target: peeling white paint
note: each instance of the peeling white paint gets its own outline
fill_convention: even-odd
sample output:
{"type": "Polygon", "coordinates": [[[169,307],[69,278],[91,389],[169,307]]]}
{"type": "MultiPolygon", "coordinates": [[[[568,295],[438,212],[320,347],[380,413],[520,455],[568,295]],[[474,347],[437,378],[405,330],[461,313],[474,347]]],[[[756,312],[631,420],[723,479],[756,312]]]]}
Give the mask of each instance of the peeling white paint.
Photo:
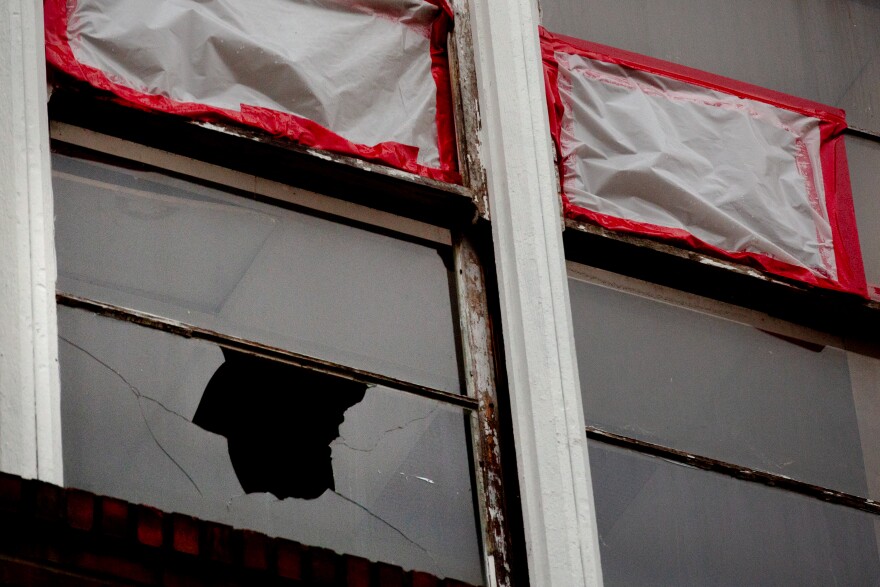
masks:
{"type": "Polygon", "coordinates": [[[42,3],[34,0],[7,0],[0,4],[0,252],[0,414],[0,470],[62,484],[62,467],[56,313],[54,296],[56,277],[47,118],[42,3]]]}

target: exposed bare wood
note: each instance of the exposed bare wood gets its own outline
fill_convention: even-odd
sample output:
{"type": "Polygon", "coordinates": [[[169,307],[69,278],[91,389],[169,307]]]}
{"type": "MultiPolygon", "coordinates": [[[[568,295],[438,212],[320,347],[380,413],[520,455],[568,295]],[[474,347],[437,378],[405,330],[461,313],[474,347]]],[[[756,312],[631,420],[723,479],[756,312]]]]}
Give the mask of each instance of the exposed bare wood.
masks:
{"type": "Polygon", "coordinates": [[[798,289],[804,289],[804,287],[781,280],[759,271],[745,266],[660,242],[647,238],[615,232],[596,225],[566,218],[565,223],[566,228],[592,234],[651,249],[704,264],[717,267],[766,281],[798,289]]]}
{"type": "Polygon", "coordinates": [[[380,385],[423,397],[470,409],[478,409],[478,400],[464,395],[459,395],[420,385],[398,379],[301,354],[162,317],[58,291],[56,295],[57,302],[62,305],[85,310],[104,316],[184,337],[209,342],[225,348],[317,371],[335,375],[374,385],[380,385]]]}
{"type": "Polygon", "coordinates": [[[880,132],[874,131],[869,130],[858,127],[849,126],[849,127],[845,129],[844,134],[858,137],[862,138],[876,141],[880,141],[880,132]]]}
{"type": "Polygon", "coordinates": [[[459,162],[464,183],[469,190],[476,203],[479,215],[486,220],[490,218],[485,170],[479,156],[480,134],[481,123],[475,67],[471,20],[467,1],[461,0],[452,3],[455,14],[455,26],[449,48],[451,70],[453,78],[453,94],[456,105],[456,125],[458,130],[459,154],[459,162]]]}
{"type": "Polygon", "coordinates": [[[471,195],[466,187],[421,176],[410,172],[348,156],[313,148],[304,147],[290,141],[269,136],[262,132],[257,131],[227,123],[218,122],[189,121],[186,123],[231,135],[267,144],[271,144],[290,151],[305,154],[328,161],[352,167],[366,171],[426,186],[438,190],[465,196],[471,195]]]}
{"type": "Polygon", "coordinates": [[[459,233],[454,238],[454,268],[457,293],[460,330],[462,342],[465,383],[469,396],[478,402],[476,417],[472,418],[474,453],[477,457],[481,518],[489,574],[495,577],[489,584],[504,587],[511,586],[510,543],[505,521],[505,503],[499,443],[499,426],[493,331],[486,294],[486,283],[480,257],[473,243],[466,235],[459,233]]]}

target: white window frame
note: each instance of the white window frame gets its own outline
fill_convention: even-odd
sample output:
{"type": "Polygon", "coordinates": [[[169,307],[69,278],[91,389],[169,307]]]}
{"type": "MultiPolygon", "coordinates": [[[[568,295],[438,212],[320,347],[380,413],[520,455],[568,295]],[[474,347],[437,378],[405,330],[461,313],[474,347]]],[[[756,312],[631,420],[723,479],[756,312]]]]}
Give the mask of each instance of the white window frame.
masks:
{"type": "MultiPolygon", "coordinates": [[[[485,0],[469,0],[482,126],[479,135],[481,160],[486,169],[515,439],[530,583],[536,586],[602,585],[596,522],[563,253],[557,187],[548,128],[538,36],[538,10],[535,0],[513,0],[503,5],[485,0]]],[[[42,5],[41,0],[7,0],[0,4],[0,252],[0,412],[0,470],[35,479],[63,483],[55,291],[56,277],[42,5]]]]}
{"type": "Polygon", "coordinates": [[[0,415],[0,469],[27,478],[36,478],[58,484],[63,480],[55,291],[56,276],[52,196],[50,169],[42,2],[38,0],[7,0],[0,5],[0,252],[0,415]]]}

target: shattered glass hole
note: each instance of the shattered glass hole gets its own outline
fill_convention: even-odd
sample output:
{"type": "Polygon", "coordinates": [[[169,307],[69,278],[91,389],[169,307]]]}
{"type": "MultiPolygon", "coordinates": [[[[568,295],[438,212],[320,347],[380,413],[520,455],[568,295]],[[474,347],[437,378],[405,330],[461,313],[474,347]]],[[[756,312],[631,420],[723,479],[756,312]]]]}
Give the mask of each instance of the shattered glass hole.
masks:
{"type": "Polygon", "coordinates": [[[287,498],[316,499],[329,489],[335,490],[330,443],[339,436],[339,427],[344,419],[344,411],[363,400],[366,384],[261,358],[237,351],[223,349],[225,361],[216,371],[209,382],[192,422],[206,430],[227,437],[230,461],[245,493],[269,492],[281,499],[287,498]]]}

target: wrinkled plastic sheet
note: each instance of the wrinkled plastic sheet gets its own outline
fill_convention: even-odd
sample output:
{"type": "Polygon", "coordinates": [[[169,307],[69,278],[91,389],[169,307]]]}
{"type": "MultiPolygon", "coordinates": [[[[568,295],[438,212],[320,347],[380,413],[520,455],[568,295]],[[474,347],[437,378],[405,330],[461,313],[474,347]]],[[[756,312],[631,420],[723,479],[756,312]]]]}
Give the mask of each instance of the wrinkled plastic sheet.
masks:
{"type": "Polygon", "coordinates": [[[246,2],[231,0],[46,0],[47,55],[49,62],[71,75],[135,105],[199,119],[224,119],[266,130],[305,145],[371,160],[440,180],[457,181],[446,42],[451,16],[442,0],[250,0],[246,2]]]}
{"type": "Polygon", "coordinates": [[[558,151],[566,215],[612,229],[662,239],[815,285],[865,294],[866,288],[858,242],[841,134],[845,124],[841,111],[659,61],[589,43],[574,41],[541,31],[552,127],[558,151]]]}

